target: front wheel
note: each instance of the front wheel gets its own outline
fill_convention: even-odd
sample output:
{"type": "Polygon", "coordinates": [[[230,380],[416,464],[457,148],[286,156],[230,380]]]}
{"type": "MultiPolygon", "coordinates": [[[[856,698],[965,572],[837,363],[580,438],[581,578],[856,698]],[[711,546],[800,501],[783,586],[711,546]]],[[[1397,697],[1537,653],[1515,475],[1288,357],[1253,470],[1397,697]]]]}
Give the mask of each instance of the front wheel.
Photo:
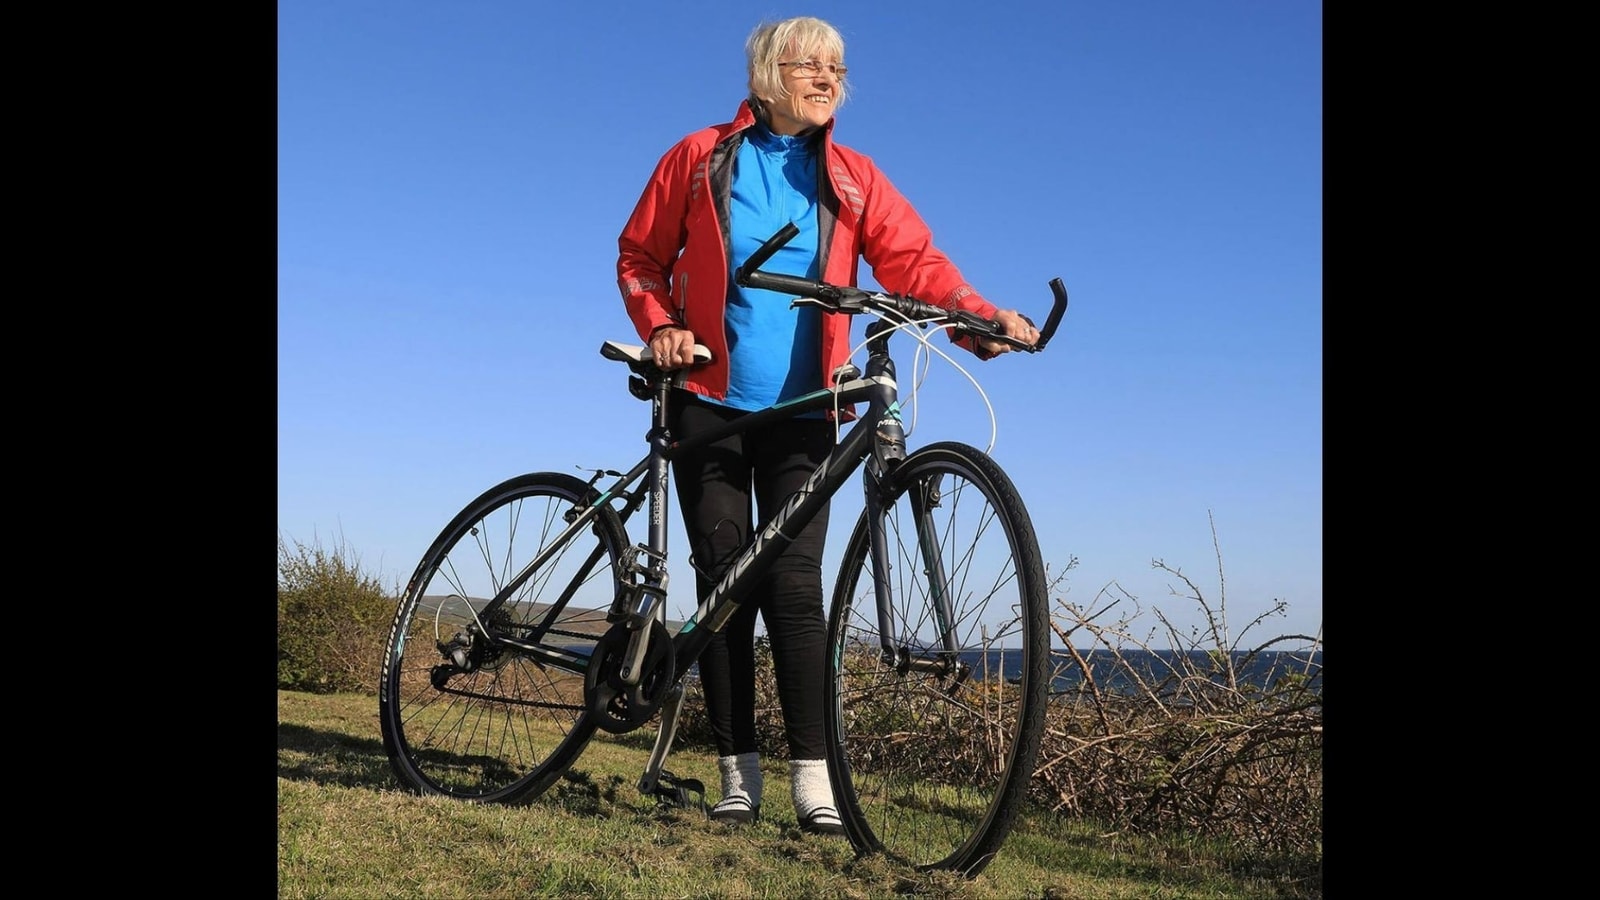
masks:
{"type": "Polygon", "coordinates": [[[826,729],[834,793],[851,842],[860,852],[878,852],[921,869],[951,869],[973,878],[988,865],[1009,832],[1031,780],[1044,725],[1048,664],[1048,596],[1036,535],[1016,488],[989,455],[963,443],[939,443],[922,448],[905,459],[884,482],[867,490],[881,498],[882,544],[874,554],[871,500],[847,543],[829,617],[826,729]]]}
{"type": "Polygon", "coordinates": [[[482,802],[531,800],[550,786],[577,757],[597,727],[584,702],[585,673],[622,579],[618,563],[628,543],[617,511],[604,505],[586,526],[566,534],[574,516],[598,502],[597,492],[583,481],[563,473],[533,473],[512,478],[478,496],[446,526],[422,559],[401,598],[389,639],[380,684],[379,713],[384,747],[400,783],[415,792],[482,802]],[[506,585],[527,575],[506,603],[490,609],[489,603],[506,585]],[[530,563],[543,554],[543,563],[529,571],[530,563]]]}

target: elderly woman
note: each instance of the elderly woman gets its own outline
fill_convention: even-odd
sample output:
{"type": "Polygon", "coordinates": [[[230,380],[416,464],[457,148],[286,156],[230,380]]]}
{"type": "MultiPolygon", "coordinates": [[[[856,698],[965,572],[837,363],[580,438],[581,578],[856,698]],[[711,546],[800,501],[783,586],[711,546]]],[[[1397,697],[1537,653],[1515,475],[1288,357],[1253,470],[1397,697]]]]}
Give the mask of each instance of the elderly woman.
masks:
{"type": "MultiPolygon", "coordinates": [[[[1013,310],[998,310],[967,283],[958,268],[933,244],[929,227],[868,157],[833,141],[834,116],[848,95],[842,36],[819,18],[799,17],[757,26],[747,39],[748,94],[731,122],[694,131],[661,156],[619,238],[618,281],[627,313],[663,369],[687,367],[697,341],[711,349],[711,361],[688,372],[670,407],[670,428],[678,440],[822,387],[850,355],[850,317],[791,306],[788,295],[737,286],[732,273],[764,240],[792,221],[800,230],[762,269],[854,286],[861,258],[884,289],[997,319],[1009,336],[1031,343],[1039,337],[1029,322],[1013,310]]],[[[800,828],[810,833],[843,834],[827,775],[822,721],[825,628],[821,566],[828,519],[826,508],[792,541],[756,591],[714,638],[698,663],[721,774],[721,797],[709,814],[722,822],[752,822],[761,814],[762,788],[755,724],[755,618],[759,610],[769,636],[791,767],[793,803],[800,828]]],[[[710,592],[754,529],[796,491],[834,445],[834,423],[820,414],[773,424],[721,440],[674,461],[677,497],[683,513],[700,597],[710,592]]],[[[1009,349],[1008,344],[963,338],[957,342],[984,360],[1009,349]]]]}

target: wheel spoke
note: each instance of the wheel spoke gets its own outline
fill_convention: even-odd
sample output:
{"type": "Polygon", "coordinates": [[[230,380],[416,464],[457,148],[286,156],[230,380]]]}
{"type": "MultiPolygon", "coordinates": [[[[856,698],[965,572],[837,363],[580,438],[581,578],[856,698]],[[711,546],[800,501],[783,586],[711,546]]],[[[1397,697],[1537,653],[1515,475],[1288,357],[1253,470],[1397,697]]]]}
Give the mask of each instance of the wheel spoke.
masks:
{"type": "Polygon", "coordinates": [[[497,802],[522,800],[544,791],[576,757],[593,732],[583,699],[584,670],[616,592],[619,559],[628,542],[614,511],[604,508],[592,527],[576,531],[500,607],[489,602],[565,529],[567,511],[586,504],[593,490],[572,476],[545,473],[514,478],[473,501],[444,531],[419,566],[397,610],[380,697],[380,721],[392,767],[404,785],[418,792],[497,802]]]}
{"type": "Polygon", "coordinates": [[[911,455],[895,473],[883,521],[889,554],[891,623],[879,623],[865,516],[858,524],[845,551],[829,622],[830,697],[827,706],[830,760],[848,833],[859,850],[879,851],[919,867],[953,869],[973,876],[987,864],[1007,834],[1031,775],[1042,725],[1048,641],[1044,579],[1034,532],[1012,484],[985,454],[961,444],[936,444],[911,455]],[[879,642],[887,624],[904,656],[886,658],[879,642]],[[952,656],[971,668],[964,673],[953,665],[952,656]],[[917,498],[937,495],[935,502],[919,505],[917,498]]]}

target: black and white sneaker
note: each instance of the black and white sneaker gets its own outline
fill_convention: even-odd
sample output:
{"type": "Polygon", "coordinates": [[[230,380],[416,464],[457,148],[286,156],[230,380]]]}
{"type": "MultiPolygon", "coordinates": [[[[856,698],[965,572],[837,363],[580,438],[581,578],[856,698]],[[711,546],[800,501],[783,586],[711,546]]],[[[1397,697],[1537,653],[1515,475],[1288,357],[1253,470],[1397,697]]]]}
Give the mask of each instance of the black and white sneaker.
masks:
{"type": "Polygon", "coordinates": [[[736,824],[747,824],[759,820],[760,805],[752,805],[748,797],[741,795],[734,795],[724,798],[712,807],[708,815],[714,821],[736,824]]]}
{"type": "Polygon", "coordinates": [[[820,806],[815,808],[807,815],[799,817],[799,826],[802,832],[823,835],[845,835],[845,830],[836,810],[830,806],[820,806]]]}

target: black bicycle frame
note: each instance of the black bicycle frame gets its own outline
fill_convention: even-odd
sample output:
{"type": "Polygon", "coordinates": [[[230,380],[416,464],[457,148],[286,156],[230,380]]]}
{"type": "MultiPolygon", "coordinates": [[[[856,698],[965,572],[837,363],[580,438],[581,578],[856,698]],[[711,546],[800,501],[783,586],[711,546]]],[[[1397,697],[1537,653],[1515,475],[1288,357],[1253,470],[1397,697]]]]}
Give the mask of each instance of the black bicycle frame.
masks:
{"type": "MultiPolygon", "coordinates": [[[[665,464],[686,452],[728,436],[811,411],[865,401],[868,408],[790,499],[760,526],[742,553],[728,566],[718,584],[701,600],[695,612],[674,637],[675,680],[685,674],[711,639],[741,606],[759,579],[787,545],[816,516],[870,455],[875,463],[868,469],[875,474],[890,472],[905,455],[904,431],[900,418],[894,364],[887,351],[887,325],[875,322],[869,329],[867,376],[840,385],[837,391],[826,389],[747,415],[685,440],[661,441],[652,447],[651,507],[656,510],[665,510],[665,464]]],[[[665,436],[665,402],[669,388],[662,388],[654,399],[657,433],[665,436]]],[[[650,547],[653,552],[665,552],[665,524],[651,523],[650,547]]]]}
{"type": "MultiPolygon", "coordinates": [[[[642,565],[630,560],[623,565],[634,583],[621,585],[610,619],[628,621],[634,630],[647,630],[666,594],[668,464],[682,454],[734,434],[813,411],[866,402],[868,408],[786,504],[760,526],[750,542],[673,638],[674,683],[687,673],[711,639],[736,612],[794,534],[803,529],[868,458],[865,504],[872,522],[879,522],[883,505],[874,485],[906,457],[894,364],[886,345],[894,326],[875,320],[868,328],[867,375],[738,418],[685,440],[673,439],[668,428],[668,400],[682,376],[659,378],[651,395],[652,421],[648,454],[624,474],[603,470],[595,476],[618,475],[584,510],[575,513],[565,531],[509,581],[479,613],[485,618],[506,601],[566,542],[567,534],[587,526],[607,503],[624,501],[617,512],[624,522],[648,499],[650,518],[646,543],[629,550],[647,557],[642,565]],[[627,488],[643,476],[643,490],[631,494],[627,488]]],[[[874,526],[871,545],[884,657],[896,665],[907,664],[906,648],[898,648],[888,609],[891,588],[882,532],[874,526]]],[[[544,662],[579,672],[587,668],[589,658],[539,643],[543,634],[534,633],[521,640],[499,634],[490,638],[544,662]]],[[[936,613],[946,627],[951,617],[940,571],[938,548],[929,544],[932,532],[919,522],[924,563],[934,575],[936,613]]],[[[541,619],[554,622],[583,577],[581,573],[541,619]]],[[[630,659],[620,673],[626,681],[638,677],[630,659]]],[[[584,573],[597,562],[604,548],[597,548],[582,568],[584,573]]],[[[919,497],[919,520],[930,507],[919,497]]]]}

